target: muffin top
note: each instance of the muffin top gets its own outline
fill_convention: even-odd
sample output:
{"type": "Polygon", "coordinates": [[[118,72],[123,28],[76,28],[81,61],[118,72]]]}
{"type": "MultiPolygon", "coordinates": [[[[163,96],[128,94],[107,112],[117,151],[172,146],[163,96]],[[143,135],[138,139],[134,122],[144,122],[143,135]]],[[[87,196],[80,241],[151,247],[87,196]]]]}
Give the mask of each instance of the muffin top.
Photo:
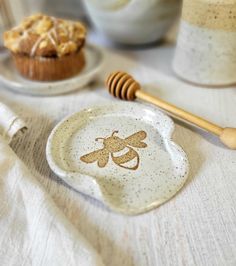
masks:
{"type": "Polygon", "coordinates": [[[8,49],[14,53],[23,54],[33,57],[33,56],[48,57],[59,57],[78,52],[83,46],[85,41],[86,34],[86,30],[84,26],[79,22],[65,20],[41,14],[37,14],[26,18],[22,21],[20,25],[4,33],[4,44],[8,49]]]}

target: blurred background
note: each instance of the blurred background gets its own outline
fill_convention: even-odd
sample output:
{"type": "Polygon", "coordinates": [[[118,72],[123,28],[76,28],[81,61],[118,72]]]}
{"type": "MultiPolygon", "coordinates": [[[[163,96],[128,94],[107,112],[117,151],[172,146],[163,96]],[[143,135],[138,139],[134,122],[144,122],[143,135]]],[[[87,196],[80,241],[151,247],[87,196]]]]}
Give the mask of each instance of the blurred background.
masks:
{"type": "Polygon", "coordinates": [[[42,12],[47,14],[65,18],[82,20],[87,25],[98,30],[98,35],[105,37],[114,43],[137,45],[141,45],[155,42],[163,38],[174,23],[180,12],[181,4],[180,0],[120,0],[104,0],[102,1],[94,0],[22,0],[0,0],[0,31],[1,35],[7,29],[20,22],[22,18],[33,13],[42,12]]]}

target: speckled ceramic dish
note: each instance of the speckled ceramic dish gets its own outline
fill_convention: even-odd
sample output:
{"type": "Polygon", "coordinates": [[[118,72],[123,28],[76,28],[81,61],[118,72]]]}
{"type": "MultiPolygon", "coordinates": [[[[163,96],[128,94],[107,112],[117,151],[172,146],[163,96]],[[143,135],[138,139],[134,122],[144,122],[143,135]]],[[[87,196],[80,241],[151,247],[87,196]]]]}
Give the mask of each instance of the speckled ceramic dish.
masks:
{"type": "Polygon", "coordinates": [[[175,195],[185,183],[188,175],[188,160],[183,150],[170,139],[174,129],[174,124],[171,119],[156,109],[151,107],[135,103],[115,103],[105,106],[93,107],[70,116],[57,125],[51,134],[48,140],[46,152],[48,162],[52,170],[68,184],[75,189],[91,196],[103,202],[113,210],[127,214],[138,214],[156,207],[165,202],[175,195]]]}
{"type": "Polygon", "coordinates": [[[96,77],[101,70],[103,62],[103,57],[102,53],[99,48],[91,45],[86,45],[85,50],[86,65],[82,72],[75,76],[71,78],[59,81],[48,82],[44,82],[32,81],[26,79],[19,75],[10,57],[1,58],[0,63],[0,82],[6,87],[17,92],[26,94],[37,95],[53,95],[65,93],[81,88],[96,78],[96,77]]]}

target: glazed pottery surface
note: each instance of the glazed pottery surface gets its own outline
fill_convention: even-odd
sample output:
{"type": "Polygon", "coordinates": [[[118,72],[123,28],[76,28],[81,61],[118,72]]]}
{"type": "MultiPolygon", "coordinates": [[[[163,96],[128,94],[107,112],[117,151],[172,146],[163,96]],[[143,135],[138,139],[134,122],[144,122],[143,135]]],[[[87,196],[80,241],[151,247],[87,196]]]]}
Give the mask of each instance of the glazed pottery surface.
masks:
{"type": "Polygon", "coordinates": [[[236,83],[236,74],[235,76],[236,67],[236,1],[218,1],[216,2],[208,0],[203,1],[197,0],[184,0],[183,7],[182,18],[173,65],[174,70],[181,78],[197,84],[208,85],[230,85],[236,83]]]}
{"type": "Polygon", "coordinates": [[[73,188],[101,201],[113,210],[127,214],[138,214],[149,210],[165,202],[175,195],[183,187],[188,175],[188,161],[186,155],[180,147],[172,141],[171,136],[174,129],[174,124],[171,119],[156,109],[151,107],[135,103],[116,103],[107,105],[94,107],[75,114],[63,120],[52,132],[48,140],[46,152],[49,165],[54,172],[73,188]]]}
{"type": "Polygon", "coordinates": [[[97,28],[105,33],[110,39],[119,43],[130,44],[143,44],[157,41],[163,37],[178,15],[181,4],[181,0],[154,0],[150,1],[136,0],[118,0],[108,1],[84,0],[85,6],[92,21],[97,28]]]}
{"type": "Polygon", "coordinates": [[[83,70],[77,75],[71,78],[59,81],[45,82],[31,81],[22,77],[17,71],[13,63],[13,59],[8,56],[1,57],[0,64],[0,82],[6,87],[17,92],[26,94],[35,95],[53,95],[65,93],[81,88],[96,78],[100,72],[102,68],[103,62],[103,56],[102,51],[98,48],[92,45],[85,45],[85,54],[86,64],[83,70]]]}

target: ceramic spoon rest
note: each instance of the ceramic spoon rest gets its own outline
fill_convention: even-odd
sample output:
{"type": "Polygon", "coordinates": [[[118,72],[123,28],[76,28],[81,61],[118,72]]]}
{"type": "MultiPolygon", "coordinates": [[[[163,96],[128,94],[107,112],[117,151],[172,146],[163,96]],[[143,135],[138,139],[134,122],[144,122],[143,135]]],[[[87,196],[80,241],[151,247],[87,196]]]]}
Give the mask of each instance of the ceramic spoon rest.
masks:
{"type": "Polygon", "coordinates": [[[174,124],[171,119],[156,109],[151,107],[135,103],[116,103],[105,106],[94,107],[75,114],[67,118],[58,124],[52,132],[48,140],[46,152],[48,162],[52,170],[68,184],[75,189],[101,201],[113,210],[127,214],[138,214],[149,210],[165,202],[177,193],[186,181],[188,173],[188,160],[183,150],[170,139],[174,129],[174,124]]]}

